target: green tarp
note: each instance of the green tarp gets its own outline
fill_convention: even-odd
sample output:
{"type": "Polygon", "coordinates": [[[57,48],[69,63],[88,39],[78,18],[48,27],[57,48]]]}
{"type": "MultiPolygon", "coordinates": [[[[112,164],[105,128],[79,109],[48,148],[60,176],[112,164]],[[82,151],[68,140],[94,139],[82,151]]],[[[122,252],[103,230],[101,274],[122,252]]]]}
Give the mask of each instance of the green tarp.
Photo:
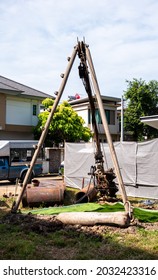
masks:
{"type": "MultiPolygon", "coordinates": [[[[43,215],[55,215],[60,213],[69,212],[111,212],[124,211],[124,207],[122,203],[108,204],[100,205],[96,203],[84,203],[82,204],[76,204],[68,206],[58,207],[41,208],[29,211],[23,211],[21,212],[25,214],[27,213],[43,215]]],[[[133,208],[133,212],[134,218],[135,218],[142,222],[149,222],[153,223],[154,222],[158,222],[158,210],[150,210],[139,208],[133,208]]]]}

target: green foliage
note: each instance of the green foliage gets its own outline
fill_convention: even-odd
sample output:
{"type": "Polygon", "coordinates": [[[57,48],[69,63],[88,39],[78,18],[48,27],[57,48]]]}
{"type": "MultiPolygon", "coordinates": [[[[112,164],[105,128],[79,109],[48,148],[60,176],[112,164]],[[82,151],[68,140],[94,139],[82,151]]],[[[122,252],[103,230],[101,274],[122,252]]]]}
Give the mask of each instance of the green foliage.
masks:
{"type": "Polygon", "coordinates": [[[158,131],[155,129],[144,124],[140,121],[140,117],[151,115],[157,115],[158,113],[158,82],[154,80],[153,80],[148,83],[147,83],[141,79],[140,80],[134,79],[132,80],[134,81],[126,81],[128,84],[127,90],[125,92],[125,99],[127,100],[128,104],[124,114],[124,127],[126,132],[128,131],[132,132],[135,141],[140,141],[144,139],[144,136],[147,136],[148,139],[152,139],[156,137],[158,137],[158,131]]]}
{"type": "Polygon", "coordinates": [[[45,108],[49,108],[49,107],[53,106],[54,102],[54,100],[49,98],[44,99],[42,102],[42,106],[43,104],[45,108]]]}
{"type": "MultiPolygon", "coordinates": [[[[53,142],[57,145],[65,141],[70,142],[76,142],[81,140],[84,141],[89,141],[92,135],[90,130],[89,128],[84,126],[84,120],[76,113],[68,102],[64,101],[62,104],[58,105],[58,106],[51,122],[48,133],[46,139],[46,144],[51,146],[53,142]]],[[[52,107],[54,101],[48,98],[43,101],[43,104],[47,110],[39,114],[38,119],[38,123],[35,129],[34,128],[34,133],[35,139],[39,139],[43,127],[44,127],[48,117],[50,108],[52,107]]]]}

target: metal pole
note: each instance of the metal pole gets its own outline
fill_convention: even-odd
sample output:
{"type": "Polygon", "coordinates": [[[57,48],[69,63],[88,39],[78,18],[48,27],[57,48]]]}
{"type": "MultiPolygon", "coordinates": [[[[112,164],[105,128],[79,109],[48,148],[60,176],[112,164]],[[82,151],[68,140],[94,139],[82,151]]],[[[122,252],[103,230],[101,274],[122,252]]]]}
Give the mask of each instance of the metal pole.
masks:
{"type": "Polygon", "coordinates": [[[121,136],[120,141],[123,142],[124,140],[124,100],[122,95],[121,102],[121,136]]]}
{"type": "Polygon", "coordinates": [[[21,192],[15,204],[15,205],[12,206],[12,212],[16,212],[19,206],[26,188],[28,181],[32,173],[34,165],[36,161],[41,148],[42,148],[44,141],[48,132],[51,121],[55,111],[57,107],[63,92],[72,67],[74,61],[77,53],[77,47],[75,46],[71,57],[70,59],[64,75],[61,85],[58,92],[57,96],[53,105],[50,113],[46,122],[45,127],[44,127],[40,138],[36,149],[32,159],[30,163],[30,166],[26,174],[23,184],[21,192]]]}
{"type": "Polygon", "coordinates": [[[95,90],[96,96],[98,103],[100,113],[103,124],[104,129],[109,147],[111,155],[115,170],[116,175],[118,180],[119,188],[120,192],[121,192],[125,209],[125,210],[128,214],[130,212],[129,205],[125,189],[121,174],[117,158],[116,154],[112,140],[109,129],[105,113],[101,96],[100,92],[99,87],[96,76],[95,71],[92,60],[89,48],[86,45],[86,52],[87,58],[90,68],[93,84],[95,90]]]}

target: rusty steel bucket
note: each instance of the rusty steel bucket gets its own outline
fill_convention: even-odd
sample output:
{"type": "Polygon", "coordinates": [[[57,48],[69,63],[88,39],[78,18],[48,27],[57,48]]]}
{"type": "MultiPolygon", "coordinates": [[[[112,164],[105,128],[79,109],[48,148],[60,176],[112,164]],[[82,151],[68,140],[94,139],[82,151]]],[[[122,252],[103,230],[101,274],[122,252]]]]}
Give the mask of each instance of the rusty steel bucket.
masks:
{"type": "Polygon", "coordinates": [[[97,190],[95,188],[93,184],[91,184],[83,188],[77,193],[76,193],[75,197],[76,203],[85,203],[93,201],[97,194],[97,190]]]}
{"type": "Polygon", "coordinates": [[[50,180],[46,180],[41,182],[37,182],[38,180],[35,180],[37,181],[32,183],[32,184],[27,185],[27,187],[24,195],[22,201],[23,207],[29,206],[32,207],[39,206],[43,204],[51,206],[50,205],[63,203],[65,191],[65,186],[63,182],[62,181],[54,180],[52,181],[54,182],[50,182],[50,180]]]}

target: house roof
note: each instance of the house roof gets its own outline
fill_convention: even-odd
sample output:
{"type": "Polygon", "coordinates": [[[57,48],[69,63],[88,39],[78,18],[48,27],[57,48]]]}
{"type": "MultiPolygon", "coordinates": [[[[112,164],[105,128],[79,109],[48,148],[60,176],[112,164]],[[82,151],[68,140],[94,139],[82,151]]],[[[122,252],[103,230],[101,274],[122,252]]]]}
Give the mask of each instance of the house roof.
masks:
{"type": "Polygon", "coordinates": [[[40,98],[40,99],[51,98],[55,99],[55,98],[48,94],[38,90],[34,89],[30,87],[17,82],[2,76],[0,76],[0,92],[9,94],[14,95],[26,96],[40,98]]]}
{"type": "MultiPolygon", "coordinates": [[[[112,97],[108,96],[104,96],[102,95],[101,97],[103,102],[107,103],[110,102],[114,102],[119,103],[121,102],[121,98],[112,97]]],[[[71,101],[69,101],[69,104],[74,105],[76,105],[85,103],[89,102],[89,98],[87,97],[79,99],[78,99],[71,101]]],[[[96,98],[94,95],[93,97],[96,99],[96,98]]]]}
{"type": "Polygon", "coordinates": [[[154,128],[158,129],[158,115],[154,115],[150,116],[145,116],[140,118],[141,122],[142,122],[154,128]]]}

